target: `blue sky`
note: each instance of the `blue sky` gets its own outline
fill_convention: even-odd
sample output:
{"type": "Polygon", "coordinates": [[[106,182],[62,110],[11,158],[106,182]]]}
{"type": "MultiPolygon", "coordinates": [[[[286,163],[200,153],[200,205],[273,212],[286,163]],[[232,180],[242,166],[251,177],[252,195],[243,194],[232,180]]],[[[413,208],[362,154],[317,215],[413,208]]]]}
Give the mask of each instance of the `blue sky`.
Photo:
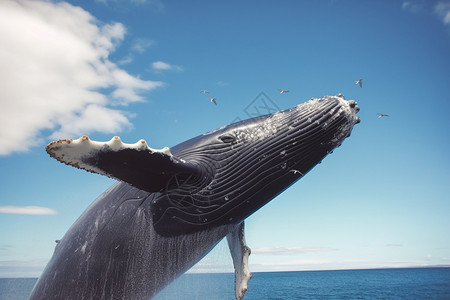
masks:
{"type": "MultiPolygon", "coordinates": [[[[145,138],[151,148],[168,147],[246,116],[248,112],[260,108],[262,91],[268,102],[284,110],[312,98],[341,93],[359,103],[361,122],[342,146],[298,182],[247,219],[246,238],[251,250],[250,271],[310,270],[450,265],[450,185],[448,149],[450,144],[448,117],[450,109],[450,1],[170,1],[128,0],[78,1],[4,1],[0,2],[0,153],[0,277],[21,277],[38,276],[52,254],[55,244],[94,199],[115,181],[66,166],[47,156],[45,146],[54,139],[87,136],[103,142],[118,134],[127,144],[145,138]],[[206,88],[217,101],[217,107],[199,92],[206,88]],[[363,77],[363,89],[354,84],[363,77]],[[289,93],[279,94],[277,89],[290,89],[289,93]],[[378,119],[377,113],[390,114],[378,119]]],[[[191,271],[232,271],[232,265],[225,242],[221,244],[191,271]]]]}

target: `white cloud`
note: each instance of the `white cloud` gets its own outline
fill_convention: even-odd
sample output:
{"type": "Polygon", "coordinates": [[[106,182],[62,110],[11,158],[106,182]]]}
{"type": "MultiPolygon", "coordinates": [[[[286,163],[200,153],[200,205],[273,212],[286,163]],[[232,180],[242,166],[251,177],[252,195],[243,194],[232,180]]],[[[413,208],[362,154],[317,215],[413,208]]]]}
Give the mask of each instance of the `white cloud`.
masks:
{"type": "Polygon", "coordinates": [[[404,1],[402,4],[402,9],[413,13],[417,13],[421,12],[425,10],[426,3],[423,2],[425,1],[419,0],[415,0],[411,1],[404,1]]]}
{"type": "Polygon", "coordinates": [[[430,267],[441,266],[449,266],[442,260],[437,264],[433,261],[420,260],[402,261],[374,261],[368,260],[346,259],[335,260],[333,259],[296,259],[290,260],[288,259],[280,261],[264,261],[254,262],[255,259],[250,259],[249,266],[251,272],[289,271],[296,271],[303,270],[301,271],[314,270],[334,270],[357,269],[367,269],[390,268],[430,267]]]}
{"type": "Polygon", "coordinates": [[[155,42],[149,39],[143,38],[137,38],[133,43],[131,47],[132,50],[139,53],[144,53],[148,48],[152,47],[155,43],[155,42]]]}
{"type": "Polygon", "coordinates": [[[446,2],[440,2],[436,4],[434,8],[434,11],[439,17],[445,25],[450,25],[450,2],[444,3],[446,2]]]}
{"type": "Polygon", "coordinates": [[[164,84],[160,82],[143,80],[129,74],[108,59],[109,55],[124,38],[126,30],[121,23],[102,24],[82,8],[62,2],[19,0],[1,0],[0,5],[0,66],[0,108],[0,155],[24,151],[43,142],[42,130],[50,130],[52,138],[56,136],[71,138],[97,131],[108,133],[115,133],[131,126],[129,114],[117,107],[144,100],[139,93],[152,90],[164,84]]]}
{"type": "Polygon", "coordinates": [[[337,249],[326,247],[310,247],[307,246],[303,247],[267,247],[252,249],[252,253],[256,254],[279,255],[292,255],[310,253],[320,253],[325,252],[334,251],[337,249]]]}
{"type": "Polygon", "coordinates": [[[130,54],[126,56],[121,59],[117,62],[120,65],[125,65],[131,63],[134,59],[133,55],[131,54],[130,54]]]}
{"type": "Polygon", "coordinates": [[[16,260],[6,261],[0,261],[0,278],[36,278],[40,276],[46,265],[49,259],[35,259],[37,260],[20,261],[16,260]]]}
{"type": "Polygon", "coordinates": [[[158,70],[169,70],[173,67],[169,64],[161,61],[156,61],[158,62],[153,62],[152,64],[152,68],[158,70]]]}
{"type": "Polygon", "coordinates": [[[414,13],[420,13],[432,11],[442,21],[444,25],[450,25],[450,2],[440,1],[435,4],[435,2],[426,1],[422,0],[414,0],[410,1],[404,1],[402,4],[402,9],[414,13]]]}
{"type": "Polygon", "coordinates": [[[410,3],[412,2],[406,1],[402,3],[402,9],[407,10],[414,12],[418,9],[418,6],[415,4],[410,3]]]}
{"type": "Polygon", "coordinates": [[[121,59],[117,62],[119,65],[123,65],[130,64],[134,59],[134,53],[137,53],[142,54],[155,44],[156,43],[152,40],[145,38],[139,38],[134,40],[130,47],[130,49],[131,53],[121,59]]]}
{"type": "Polygon", "coordinates": [[[95,0],[95,2],[104,3],[102,4],[108,5],[109,3],[113,4],[126,3],[130,3],[136,5],[147,5],[151,7],[156,11],[160,11],[164,10],[164,5],[162,0],[95,0]]]}
{"type": "Polygon", "coordinates": [[[389,244],[384,245],[387,247],[403,247],[403,245],[401,244],[393,243],[391,243],[389,244]]]}
{"type": "Polygon", "coordinates": [[[67,116],[64,116],[64,122],[62,122],[60,129],[52,133],[51,138],[54,139],[61,139],[70,136],[75,136],[80,135],[81,132],[90,132],[94,131],[107,132],[119,132],[123,127],[131,128],[132,126],[124,112],[117,110],[111,109],[95,104],[89,104],[81,113],[73,113],[67,116]]]}
{"type": "Polygon", "coordinates": [[[152,63],[152,68],[155,70],[161,71],[162,70],[171,70],[182,71],[183,69],[181,66],[173,65],[166,63],[162,61],[157,61],[152,63]]]}
{"type": "Polygon", "coordinates": [[[0,213],[7,214],[15,214],[36,215],[54,215],[58,212],[50,208],[45,207],[33,206],[0,206],[0,213]]]}
{"type": "Polygon", "coordinates": [[[222,81],[218,81],[216,84],[221,87],[227,86],[230,84],[228,82],[222,81]]]}
{"type": "Polygon", "coordinates": [[[310,270],[338,269],[336,268],[330,268],[333,262],[323,259],[299,259],[295,260],[290,260],[273,262],[269,261],[265,262],[255,263],[250,262],[250,268],[253,272],[257,272],[264,271],[262,272],[273,271],[287,271],[310,270]]]}

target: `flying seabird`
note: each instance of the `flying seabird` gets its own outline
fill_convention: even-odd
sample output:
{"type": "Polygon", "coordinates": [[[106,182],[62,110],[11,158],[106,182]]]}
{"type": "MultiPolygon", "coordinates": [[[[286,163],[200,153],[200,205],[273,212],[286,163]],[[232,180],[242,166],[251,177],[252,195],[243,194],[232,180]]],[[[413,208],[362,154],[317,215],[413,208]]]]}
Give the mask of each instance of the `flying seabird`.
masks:
{"type": "Polygon", "coordinates": [[[209,93],[209,91],[205,90],[201,90],[200,93],[207,94],[205,93],[209,93]]]}
{"type": "Polygon", "coordinates": [[[216,100],[216,98],[209,98],[209,100],[215,104],[216,105],[217,105],[216,100]]]}
{"type": "Polygon", "coordinates": [[[378,117],[379,118],[383,117],[387,117],[390,115],[379,113],[377,113],[378,117]]]}
{"type": "Polygon", "coordinates": [[[280,93],[281,94],[289,92],[289,90],[285,90],[277,89],[280,93]]]}
{"type": "Polygon", "coordinates": [[[362,80],[364,79],[360,78],[359,80],[355,82],[355,84],[359,84],[362,89],[362,80]]]}

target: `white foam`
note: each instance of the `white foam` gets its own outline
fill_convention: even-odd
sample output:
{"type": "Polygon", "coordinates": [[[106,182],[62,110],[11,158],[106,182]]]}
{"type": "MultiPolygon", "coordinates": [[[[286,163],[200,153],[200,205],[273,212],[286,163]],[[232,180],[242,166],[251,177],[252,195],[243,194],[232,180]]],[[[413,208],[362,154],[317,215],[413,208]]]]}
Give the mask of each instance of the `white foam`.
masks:
{"type": "Polygon", "coordinates": [[[236,137],[238,141],[255,141],[262,140],[273,135],[277,133],[281,127],[285,125],[282,121],[285,112],[276,112],[261,123],[254,124],[248,125],[244,128],[240,128],[233,132],[236,137]]]}
{"type": "MultiPolygon", "coordinates": [[[[263,122],[255,125],[250,125],[243,129],[239,129],[233,132],[238,141],[255,141],[264,139],[277,133],[279,129],[286,125],[283,121],[283,116],[285,112],[281,111],[273,114],[263,122]]],[[[298,111],[305,111],[309,113],[317,110],[321,105],[323,103],[327,101],[335,100],[339,101],[339,109],[336,111],[329,111],[330,117],[326,123],[322,124],[326,127],[330,124],[337,118],[343,114],[348,116],[355,115],[349,103],[341,93],[336,96],[325,96],[321,98],[312,98],[308,101],[300,104],[294,108],[298,111]]],[[[340,140],[345,135],[346,135],[356,122],[356,116],[353,122],[351,122],[338,131],[338,132],[332,141],[334,143],[340,140]]],[[[308,121],[312,123],[312,118],[308,116],[308,121]]],[[[317,125],[320,125],[319,120],[316,120],[317,125]]]]}

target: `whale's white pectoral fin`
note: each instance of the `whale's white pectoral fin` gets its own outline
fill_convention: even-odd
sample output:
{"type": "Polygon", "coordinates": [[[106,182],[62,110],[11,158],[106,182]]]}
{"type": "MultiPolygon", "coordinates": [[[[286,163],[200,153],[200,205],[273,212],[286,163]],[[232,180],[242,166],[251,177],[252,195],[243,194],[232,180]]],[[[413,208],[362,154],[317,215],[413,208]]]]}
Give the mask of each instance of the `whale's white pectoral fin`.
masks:
{"type": "Polygon", "coordinates": [[[98,142],[90,140],[86,135],[76,140],[66,139],[53,142],[46,147],[47,152],[53,157],[59,161],[75,167],[124,181],[143,190],[150,192],[157,192],[164,188],[173,175],[179,173],[186,173],[195,175],[197,171],[194,166],[173,156],[167,147],[160,150],[150,148],[143,139],[134,144],[124,144],[119,137],[115,137],[107,142],[98,142]]]}
{"type": "Polygon", "coordinates": [[[235,227],[237,228],[227,235],[227,240],[230,251],[232,256],[235,272],[235,296],[237,300],[243,299],[244,295],[247,290],[247,282],[252,276],[249,270],[248,265],[248,258],[251,253],[250,248],[246,245],[244,231],[244,221],[235,227]]]}

